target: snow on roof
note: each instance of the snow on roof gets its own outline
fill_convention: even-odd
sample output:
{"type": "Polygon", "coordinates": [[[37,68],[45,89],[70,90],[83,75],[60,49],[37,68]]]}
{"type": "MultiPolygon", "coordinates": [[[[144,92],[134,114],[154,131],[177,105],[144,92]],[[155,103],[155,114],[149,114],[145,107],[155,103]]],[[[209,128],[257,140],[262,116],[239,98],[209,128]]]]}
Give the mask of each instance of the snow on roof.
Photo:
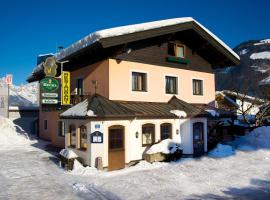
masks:
{"type": "Polygon", "coordinates": [[[186,118],[187,117],[187,113],[185,111],[179,110],[172,110],[169,112],[179,117],[180,118],[186,118]]]}
{"type": "Polygon", "coordinates": [[[211,109],[206,109],[205,111],[211,114],[213,118],[214,117],[219,117],[219,113],[215,110],[211,109]]]}
{"type": "Polygon", "coordinates": [[[263,39],[265,40],[260,40],[260,42],[258,43],[254,43],[255,47],[256,45],[269,44],[270,43],[270,39],[263,39]]]}
{"type": "Polygon", "coordinates": [[[264,79],[259,82],[259,85],[269,85],[270,83],[270,76],[268,76],[268,77],[264,79]]]}
{"type": "Polygon", "coordinates": [[[62,149],[59,154],[65,158],[70,159],[74,158],[78,158],[78,155],[73,151],[69,149],[62,149]]]}
{"type": "Polygon", "coordinates": [[[182,18],[176,18],[164,20],[150,22],[131,25],[122,26],[98,31],[92,33],[68,47],[56,54],[56,60],[60,60],[82,49],[87,47],[103,38],[108,38],[123,35],[149,30],[156,29],[163,27],[165,27],[190,22],[194,22],[210,35],[219,43],[240,61],[240,57],[228,46],[220,39],[205,27],[201,24],[191,17],[184,17],[182,18]]]}
{"type": "Polygon", "coordinates": [[[165,139],[158,143],[153,145],[148,149],[150,150],[147,150],[146,154],[150,154],[161,153],[167,154],[174,153],[177,149],[177,147],[174,147],[177,145],[179,149],[181,149],[181,145],[173,140],[174,139],[165,139]]]}
{"type": "Polygon", "coordinates": [[[225,99],[238,108],[239,106],[236,102],[229,97],[225,95],[222,91],[218,91],[217,90],[216,95],[220,95],[225,99]]]}
{"type": "Polygon", "coordinates": [[[239,97],[244,99],[246,100],[255,101],[263,103],[265,102],[265,100],[255,97],[249,95],[236,92],[228,90],[224,90],[222,91],[218,91],[224,95],[229,95],[239,98],[239,97]]]}
{"type": "Polygon", "coordinates": [[[94,112],[91,110],[86,109],[88,108],[88,101],[87,99],[82,102],[81,102],[70,108],[61,114],[59,115],[63,117],[72,116],[82,117],[87,116],[95,116],[94,112]]]}
{"type": "Polygon", "coordinates": [[[265,52],[254,53],[250,55],[250,58],[254,60],[259,59],[270,59],[270,51],[263,51],[265,52]]]}

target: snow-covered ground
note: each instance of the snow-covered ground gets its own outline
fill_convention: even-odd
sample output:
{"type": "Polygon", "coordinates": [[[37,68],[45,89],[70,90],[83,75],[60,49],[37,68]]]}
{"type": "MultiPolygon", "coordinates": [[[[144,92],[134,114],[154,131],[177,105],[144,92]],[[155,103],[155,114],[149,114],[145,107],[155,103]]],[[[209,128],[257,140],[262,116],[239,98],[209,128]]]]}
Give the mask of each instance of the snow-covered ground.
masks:
{"type": "MultiPolygon", "coordinates": [[[[133,167],[111,172],[102,172],[90,167],[86,168],[76,162],[74,171],[66,172],[58,166],[57,158],[51,153],[44,151],[44,145],[42,141],[30,142],[29,144],[27,137],[15,134],[9,137],[15,138],[18,137],[23,137],[23,141],[11,145],[13,148],[0,148],[0,186],[0,199],[116,199],[207,199],[270,199],[270,127],[262,127],[257,129],[248,136],[240,138],[231,144],[231,148],[224,145],[215,150],[217,155],[222,158],[214,158],[206,156],[199,159],[185,158],[177,162],[167,163],[156,163],[150,164],[144,161],[133,167]],[[225,156],[219,156],[225,152],[229,153],[230,150],[234,150],[225,156]]],[[[5,134],[9,134],[13,130],[12,125],[4,133],[1,128],[0,135],[3,140],[5,134]]]]}

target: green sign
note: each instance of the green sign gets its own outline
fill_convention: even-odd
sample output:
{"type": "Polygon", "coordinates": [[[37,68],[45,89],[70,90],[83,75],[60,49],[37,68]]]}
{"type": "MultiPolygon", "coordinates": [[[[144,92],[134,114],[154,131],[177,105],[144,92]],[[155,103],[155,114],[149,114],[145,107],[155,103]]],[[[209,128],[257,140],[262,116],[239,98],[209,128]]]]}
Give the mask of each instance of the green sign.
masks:
{"type": "Polygon", "coordinates": [[[57,80],[55,78],[49,77],[47,77],[43,79],[40,82],[41,87],[44,91],[48,92],[52,92],[57,90],[59,88],[59,84],[57,80]]]}

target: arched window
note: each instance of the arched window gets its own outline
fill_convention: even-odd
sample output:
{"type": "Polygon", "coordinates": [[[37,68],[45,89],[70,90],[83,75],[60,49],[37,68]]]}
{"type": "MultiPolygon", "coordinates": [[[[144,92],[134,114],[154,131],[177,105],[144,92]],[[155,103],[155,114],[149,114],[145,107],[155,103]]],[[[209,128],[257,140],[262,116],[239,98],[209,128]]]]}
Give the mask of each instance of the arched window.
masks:
{"type": "Polygon", "coordinates": [[[172,124],[168,123],[164,123],[160,125],[160,140],[162,140],[170,138],[172,139],[172,124]]]}
{"type": "Polygon", "coordinates": [[[83,125],[81,126],[80,127],[80,148],[84,150],[88,149],[87,148],[87,127],[83,125]]]}
{"type": "Polygon", "coordinates": [[[153,144],[155,141],[155,125],[153,124],[146,124],[142,125],[142,146],[147,146],[153,144]]]}
{"type": "Polygon", "coordinates": [[[69,139],[69,143],[70,145],[68,146],[72,147],[76,147],[76,129],[75,125],[70,125],[69,128],[69,137],[70,135],[69,139]]]}

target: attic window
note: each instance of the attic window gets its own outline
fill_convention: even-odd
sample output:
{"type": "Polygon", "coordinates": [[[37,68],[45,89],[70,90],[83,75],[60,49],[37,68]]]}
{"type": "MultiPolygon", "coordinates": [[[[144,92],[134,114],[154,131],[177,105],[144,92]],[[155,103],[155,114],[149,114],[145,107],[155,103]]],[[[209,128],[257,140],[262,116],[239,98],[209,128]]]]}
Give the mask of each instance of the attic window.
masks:
{"type": "Polygon", "coordinates": [[[173,43],[168,43],[168,55],[173,56],[179,58],[185,58],[185,46],[181,44],[173,43]]]}

